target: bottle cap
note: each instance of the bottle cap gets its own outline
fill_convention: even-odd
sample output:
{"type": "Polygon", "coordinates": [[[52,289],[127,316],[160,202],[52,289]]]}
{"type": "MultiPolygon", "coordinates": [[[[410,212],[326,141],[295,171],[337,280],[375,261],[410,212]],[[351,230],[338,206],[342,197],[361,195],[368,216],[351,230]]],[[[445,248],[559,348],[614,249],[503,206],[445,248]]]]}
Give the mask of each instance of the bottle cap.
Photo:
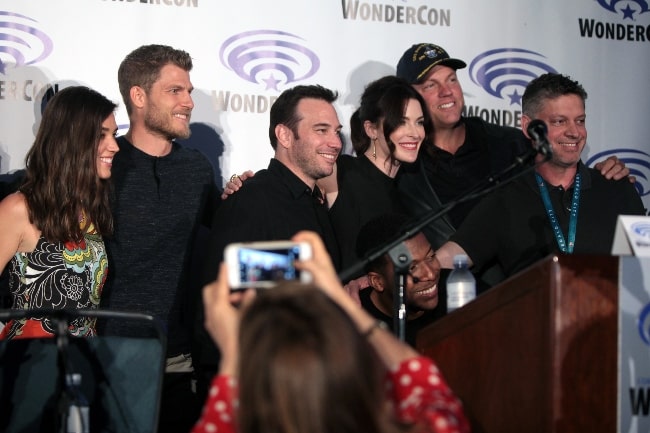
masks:
{"type": "Polygon", "coordinates": [[[466,264],[468,263],[468,259],[467,255],[462,254],[458,254],[453,257],[453,263],[456,264],[466,264]]]}

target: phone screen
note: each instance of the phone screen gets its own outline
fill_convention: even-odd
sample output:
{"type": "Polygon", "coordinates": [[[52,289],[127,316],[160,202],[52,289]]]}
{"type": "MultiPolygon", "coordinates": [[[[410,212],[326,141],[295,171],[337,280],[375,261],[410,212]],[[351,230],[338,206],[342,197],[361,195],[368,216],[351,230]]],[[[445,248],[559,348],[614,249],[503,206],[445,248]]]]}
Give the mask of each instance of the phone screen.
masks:
{"type": "Polygon", "coordinates": [[[300,246],[293,246],[289,248],[273,249],[256,249],[243,247],[239,249],[238,256],[240,276],[240,280],[243,285],[249,283],[272,282],[299,279],[299,271],[294,267],[293,262],[299,259],[300,246]]]}

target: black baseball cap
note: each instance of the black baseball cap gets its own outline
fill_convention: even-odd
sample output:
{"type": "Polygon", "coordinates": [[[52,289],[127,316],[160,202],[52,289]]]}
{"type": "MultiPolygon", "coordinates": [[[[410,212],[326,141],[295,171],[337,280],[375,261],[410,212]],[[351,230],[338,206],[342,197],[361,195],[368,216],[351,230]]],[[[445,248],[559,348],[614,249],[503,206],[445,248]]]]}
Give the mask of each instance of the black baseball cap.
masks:
{"type": "Polygon", "coordinates": [[[451,58],[445,49],[437,45],[428,43],[419,43],[412,46],[404,52],[397,65],[396,75],[412,84],[419,83],[425,78],[427,74],[434,66],[441,65],[447,66],[455,69],[461,69],[467,66],[465,62],[459,59],[451,58]]]}

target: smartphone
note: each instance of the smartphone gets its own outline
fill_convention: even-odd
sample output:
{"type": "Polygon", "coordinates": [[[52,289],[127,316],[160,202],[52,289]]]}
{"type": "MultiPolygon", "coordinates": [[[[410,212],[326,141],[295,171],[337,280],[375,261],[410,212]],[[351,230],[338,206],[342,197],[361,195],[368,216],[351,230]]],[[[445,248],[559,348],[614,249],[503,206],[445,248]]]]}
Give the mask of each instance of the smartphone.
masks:
{"type": "Polygon", "coordinates": [[[311,282],[311,273],[298,271],[294,265],[294,261],[311,258],[312,254],[310,245],[306,243],[299,243],[288,241],[266,241],[264,242],[234,243],[226,246],[224,253],[228,271],[229,286],[233,289],[256,288],[268,288],[273,287],[279,282],[285,280],[298,280],[302,282],[311,282]]]}

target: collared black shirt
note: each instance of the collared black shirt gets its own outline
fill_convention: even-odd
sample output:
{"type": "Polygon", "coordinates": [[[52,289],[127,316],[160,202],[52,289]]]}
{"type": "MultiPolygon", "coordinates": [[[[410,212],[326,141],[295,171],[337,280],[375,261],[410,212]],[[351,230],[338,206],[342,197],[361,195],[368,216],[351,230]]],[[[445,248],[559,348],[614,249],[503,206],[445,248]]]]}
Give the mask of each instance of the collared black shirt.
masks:
{"type": "MultiPolygon", "coordinates": [[[[486,197],[470,213],[463,224],[451,238],[467,252],[477,268],[496,258],[508,277],[550,254],[559,252],[555,237],[535,179],[534,172],[530,172],[486,197]]],[[[618,215],[641,215],[645,213],[642,201],[636,190],[626,177],[618,181],[608,180],[597,171],[579,163],[578,168],[581,175],[581,186],[574,254],[608,255],[611,251],[618,215]]],[[[571,201],[574,185],[567,189],[548,185],[550,198],[565,240],[569,223],[571,201]]]]}
{"type": "Polygon", "coordinates": [[[223,259],[224,248],[230,243],[255,241],[288,240],[300,230],[310,230],[320,234],[335,266],[339,267],[339,250],[328,214],[327,206],[321,203],[314,197],[312,189],[300,179],[277,159],[271,159],[268,168],[257,172],[255,176],[245,181],[244,186],[236,193],[228,197],[220,206],[214,217],[205,265],[204,278],[206,282],[214,279],[217,275],[219,264],[223,259]]]}

